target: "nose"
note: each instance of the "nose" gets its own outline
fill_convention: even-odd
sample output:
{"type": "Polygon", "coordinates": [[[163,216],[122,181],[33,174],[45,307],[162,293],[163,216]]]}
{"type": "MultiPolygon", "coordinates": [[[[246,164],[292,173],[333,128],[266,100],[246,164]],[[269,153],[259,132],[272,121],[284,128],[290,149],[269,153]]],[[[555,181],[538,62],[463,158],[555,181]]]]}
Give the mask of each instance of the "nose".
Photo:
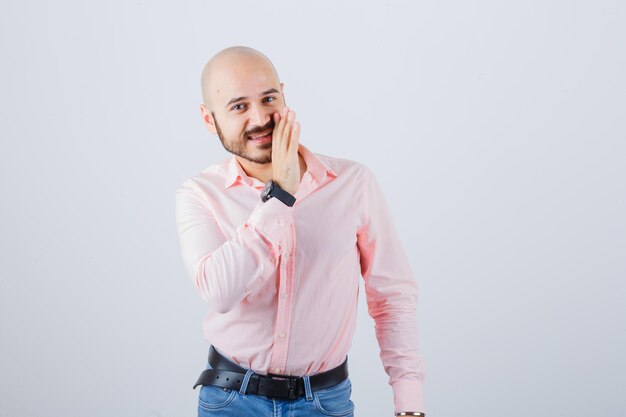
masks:
{"type": "Polygon", "coordinates": [[[250,117],[249,121],[251,126],[255,126],[260,127],[265,126],[271,120],[271,116],[272,112],[268,109],[264,109],[261,105],[257,104],[252,105],[249,111],[249,117],[250,117]]]}

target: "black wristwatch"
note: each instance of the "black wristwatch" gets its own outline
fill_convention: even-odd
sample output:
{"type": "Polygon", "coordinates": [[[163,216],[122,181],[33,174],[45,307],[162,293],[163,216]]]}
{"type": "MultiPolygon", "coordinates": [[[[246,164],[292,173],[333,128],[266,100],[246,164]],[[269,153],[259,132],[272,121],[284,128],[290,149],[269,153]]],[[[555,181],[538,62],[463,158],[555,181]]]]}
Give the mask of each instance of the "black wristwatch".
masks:
{"type": "Polygon", "coordinates": [[[296,198],[292,195],[286,191],[281,188],[277,183],[270,179],[266,184],[261,194],[261,201],[265,202],[274,196],[285,204],[290,207],[294,205],[296,198]]]}

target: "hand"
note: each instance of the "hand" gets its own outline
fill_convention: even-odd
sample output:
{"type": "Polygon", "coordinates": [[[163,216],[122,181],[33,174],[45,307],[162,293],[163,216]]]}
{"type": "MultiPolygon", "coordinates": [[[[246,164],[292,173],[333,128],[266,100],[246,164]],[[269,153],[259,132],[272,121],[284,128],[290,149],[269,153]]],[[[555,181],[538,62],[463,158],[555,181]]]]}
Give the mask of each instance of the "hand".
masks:
{"type": "Polygon", "coordinates": [[[272,179],[284,190],[293,195],[295,195],[299,187],[300,181],[300,163],[298,153],[298,147],[300,131],[300,124],[295,119],[295,112],[285,107],[280,115],[277,111],[273,114],[274,122],[274,129],[272,135],[272,168],[273,172],[272,179]]]}

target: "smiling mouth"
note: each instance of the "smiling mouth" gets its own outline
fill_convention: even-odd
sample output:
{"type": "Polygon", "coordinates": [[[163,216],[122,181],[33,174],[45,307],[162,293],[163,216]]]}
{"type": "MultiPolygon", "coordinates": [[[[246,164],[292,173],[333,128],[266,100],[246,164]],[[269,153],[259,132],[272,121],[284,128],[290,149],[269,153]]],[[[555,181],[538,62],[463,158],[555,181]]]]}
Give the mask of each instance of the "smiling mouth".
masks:
{"type": "Polygon", "coordinates": [[[256,134],[248,136],[247,137],[248,140],[259,141],[266,141],[272,138],[273,129],[259,134],[256,134]]]}

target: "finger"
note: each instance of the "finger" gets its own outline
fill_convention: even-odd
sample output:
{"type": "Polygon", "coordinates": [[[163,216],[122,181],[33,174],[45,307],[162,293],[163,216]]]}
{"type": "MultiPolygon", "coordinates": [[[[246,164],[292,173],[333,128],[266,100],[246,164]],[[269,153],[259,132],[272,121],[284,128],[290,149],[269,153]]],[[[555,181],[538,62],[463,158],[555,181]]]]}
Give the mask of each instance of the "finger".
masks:
{"type": "Polygon", "coordinates": [[[295,112],[292,110],[290,110],[287,116],[285,131],[284,135],[285,139],[283,146],[284,146],[285,152],[287,152],[289,148],[289,144],[291,139],[292,129],[293,124],[295,120],[295,112]]]}
{"type": "Polygon", "coordinates": [[[286,135],[288,139],[288,142],[286,148],[287,150],[291,149],[291,143],[294,139],[294,130],[295,124],[299,122],[296,119],[296,115],[295,111],[291,111],[288,120],[287,133],[286,135]]]}
{"type": "Polygon", "coordinates": [[[288,108],[287,107],[283,108],[282,113],[280,116],[280,121],[277,128],[275,128],[275,131],[277,135],[277,145],[281,148],[284,141],[284,136],[285,128],[287,120],[287,114],[288,108]]]}
{"type": "Polygon", "coordinates": [[[287,111],[289,110],[284,110],[281,116],[279,124],[277,128],[276,153],[277,158],[283,159],[286,153],[286,149],[285,144],[286,140],[285,136],[286,132],[285,128],[287,123],[287,111]]]}
{"type": "Polygon", "coordinates": [[[292,131],[290,139],[289,148],[288,152],[297,153],[298,146],[299,142],[300,132],[300,123],[297,121],[295,121],[292,128],[292,131]]]}

